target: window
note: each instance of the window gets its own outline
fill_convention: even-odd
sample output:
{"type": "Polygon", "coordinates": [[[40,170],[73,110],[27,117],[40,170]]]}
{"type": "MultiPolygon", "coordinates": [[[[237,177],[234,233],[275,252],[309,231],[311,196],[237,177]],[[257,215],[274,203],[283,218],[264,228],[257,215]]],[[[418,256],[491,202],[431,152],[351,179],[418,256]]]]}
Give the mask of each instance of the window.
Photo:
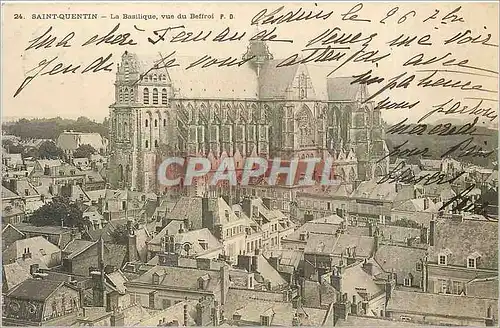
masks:
{"type": "Polygon", "coordinates": [[[422,263],[418,262],[417,264],[416,262],[416,271],[422,271],[422,263]]]}
{"type": "Polygon", "coordinates": [[[166,124],[166,119],[163,119],[163,125],[165,128],[166,124]]]}
{"type": "Polygon", "coordinates": [[[269,316],[261,316],[261,326],[270,326],[270,322],[269,318],[270,320],[269,316]]]}
{"type": "Polygon", "coordinates": [[[147,118],[145,121],[145,127],[148,127],[149,126],[149,122],[147,118]]]}
{"type": "Polygon", "coordinates": [[[149,104],[149,89],[147,88],[145,88],[143,92],[143,100],[144,104],[149,104]]]}
{"type": "Polygon", "coordinates": [[[154,127],[158,127],[158,121],[156,118],[154,121],[154,127]]]}
{"type": "Polygon", "coordinates": [[[124,91],[124,102],[128,102],[129,101],[129,97],[128,88],[125,88],[124,91]]]}
{"type": "Polygon", "coordinates": [[[462,282],[458,281],[452,281],[452,294],[459,295],[464,291],[464,284],[462,282]]]}
{"type": "Polygon", "coordinates": [[[158,148],[158,140],[155,140],[154,144],[155,148],[158,148]]]}
{"type": "Polygon", "coordinates": [[[145,142],[145,148],[147,149],[149,147],[149,143],[147,139],[145,142]]]}
{"type": "Polygon", "coordinates": [[[128,81],[129,79],[129,77],[130,71],[128,62],[125,62],[124,65],[125,81],[128,81]]]}
{"type": "Polygon", "coordinates": [[[158,104],[158,91],[155,87],[153,90],[153,104],[156,105],[158,104]]]}
{"type": "Polygon", "coordinates": [[[162,305],[163,309],[169,308],[171,305],[171,301],[168,299],[163,299],[162,301],[162,305]]]}
{"type": "Polygon", "coordinates": [[[411,282],[411,278],[405,278],[404,281],[404,286],[411,286],[412,280],[411,282]]]}
{"type": "Polygon", "coordinates": [[[158,285],[159,283],[159,277],[158,273],[154,272],[156,273],[153,273],[152,278],[152,282],[154,285],[158,285]]]}
{"type": "Polygon", "coordinates": [[[165,105],[167,104],[167,91],[164,87],[161,92],[162,92],[162,104],[165,105]]]}
{"type": "Polygon", "coordinates": [[[439,255],[439,260],[438,264],[442,265],[446,265],[447,263],[447,256],[445,255],[439,255]]]}
{"type": "Polygon", "coordinates": [[[476,268],[476,259],[474,258],[468,258],[467,261],[467,267],[470,268],[476,268]]]}

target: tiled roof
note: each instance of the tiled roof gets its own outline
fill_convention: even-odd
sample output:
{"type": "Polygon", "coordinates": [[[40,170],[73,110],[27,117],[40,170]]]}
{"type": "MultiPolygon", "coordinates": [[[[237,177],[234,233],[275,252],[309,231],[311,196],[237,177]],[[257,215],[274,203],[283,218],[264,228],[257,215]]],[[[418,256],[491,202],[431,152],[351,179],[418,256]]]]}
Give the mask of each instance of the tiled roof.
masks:
{"type": "Polygon", "coordinates": [[[29,248],[31,254],[31,258],[42,258],[45,256],[49,256],[55,253],[60,252],[60,249],[55,245],[46,240],[45,238],[39,236],[37,237],[17,240],[3,251],[2,256],[4,260],[16,260],[22,258],[25,250],[29,248]]]}
{"type": "Polygon", "coordinates": [[[477,278],[467,282],[466,288],[467,296],[471,297],[488,298],[494,299],[498,300],[499,296],[498,274],[497,276],[494,276],[486,278],[477,278]]]}
{"type": "Polygon", "coordinates": [[[402,313],[408,312],[411,313],[419,313],[426,316],[430,315],[452,317],[454,316],[472,318],[482,320],[486,317],[489,305],[494,309],[498,308],[498,301],[496,300],[445,294],[437,294],[405,291],[401,290],[394,290],[387,306],[387,311],[392,311],[402,313]]]}
{"type": "Polygon", "coordinates": [[[2,188],[1,195],[2,199],[15,198],[19,198],[19,196],[15,193],[12,191],[8,189],[4,186],[2,184],[2,188]]]}
{"type": "Polygon", "coordinates": [[[87,241],[85,240],[81,240],[75,239],[66,245],[66,246],[63,250],[63,252],[68,254],[68,255],[64,257],[70,259],[76,256],[96,243],[96,242],[87,241]]]}
{"type": "Polygon", "coordinates": [[[190,254],[202,254],[208,251],[211,251],[218,248],[222,248],[223,246],[219,241],[206,227],[202,229],[194,230],[183,233],[176,234],[175,239],[175,243],[183,245],[189,243],[191,246],[190,254]],[[208,242],[208,249],[203,249],[200,243],[201,241],[208,242]]]}
{"type": "Polygon", "coordinates": [[[55,291],[65,283],[60,281],[46,280],[38,280],[30,278],[24,281],[18,285],[6,295],[9,297],[30,300],[44,301],[46,299],[55,291]]]}
{"type": "Polygon", "coordinates": [[[3,284],[6,284],[2,287],[4,292],[10,290],[22,282],[32,277],[29,271],[26,270],[20,265],[16,262],[12,263],[3,265],[2,276],[3,274],[3,284]]]}
{"type": "Polygon", "coordinates": [[[477,251],[481,256],[477,264],[478,268],[498,269],[498,222],[485,221],[481,220],[463,220],[463,222],[456,222],[446,218],[437,219],[436,226],[436,244],[430,250],[431,257],[429,261],[436,262],[438,254],[444,249],[448,249],[452,252],[448,259],[448,265],[466,266],[467,257],[477,251]]]}
{"type": "Polygon", "coordinates": [[[340,256],[349,247],[356,247],[356,257],[370,257],[374,249],[374,238],[372,237],[347,234],[339,234],[336,238],[331,235],[310,235],[309,239],[307,239],[307,244],[305,248],[305,253],[322,253],[338,255],[340,256]]]}
{"type": "Polygon", "coordinates": [[[143,319],[135,325],[138,326],[143,326],[152,327],[157,326],[160,320],[165,320],[166,324],[177,320],[180,326],[196,326],[195,319],[197,315],[196,309],[197,301],[187,300],[189,301],[183,301],[173,305],[168,308],[158,312],[153,315],[147,316],[143,316],[143,319]],[[187,305],[187,323],[184,322],[184,305],[187,305]]]}

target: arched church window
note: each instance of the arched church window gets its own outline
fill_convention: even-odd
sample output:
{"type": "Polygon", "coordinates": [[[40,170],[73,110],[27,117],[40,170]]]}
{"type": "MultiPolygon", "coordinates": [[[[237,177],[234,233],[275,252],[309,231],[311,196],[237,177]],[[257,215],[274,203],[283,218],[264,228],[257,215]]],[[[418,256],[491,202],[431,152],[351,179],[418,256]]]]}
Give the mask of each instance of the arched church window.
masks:
{"type": "Polygon", "coordinates": [[[124,65],[125,81],[128,81],[129,79],[130,70],[129,63],[127,62],[125,62],[124,65]]]}
{"type": "Polygon", "coordinates": [[[166,127],[166,121],[167,123],[166,119],[163,119],[163,126],[166,127]]]}
{"type": "Polygon", "coordinates": [[[134,102],[134,97],[135,99],[134,95],[134,91],[135,90],[131,89],[129,91],[129,100],[130,102],[134,102]]]}
{"type": "Polygon", "coordinates": [[[158,140],[155,140],[154,145],[156,149],[158,146],[158,140]]]}
{"type": "Polygon", "coordinates": [[[165,105],[167,104],[167,92],[166,88],[163,88],[161,92],[162,92],[162,104],[165,105]]]}
{"type": "Polygon", "coordinates": [[[120,88],[118,94],[119,92],[119,102],[123,102],[123,88],[120,88]]]}
{"type": "Polygon", "coordinates": [[[149,123],[148,119],[146,119],[145,122],[145,127],[148,127],[149,123]]]}
{"type": "Polygon", "coordinates": [[[149,104],[149,90],[148,88],[144,88],[143,95],[143,100],[144,104],[149,104]]]}
{"type": "Polygon", "coordinates": [[[153,76],[153,82],[157,82],[158,80],[158,78],[156,74],[154,75],[153,76]]]}
{"type": "Polygon", "coordinates": [[[145,148],[147,149],[149,147],[149,143],[147,139],[145,142],[145,148]]]}
{"type": "Polygon", "coordinates": [[[124,91],[124,102],[129,102],[129,93],[128,88],[125,88],[124,91]]]}
{"type": "Polygon", "coordinates": [[[124,138],[128,138],[128,126],[126,122],[124,122],[123,129],[123,136],[124,138]]]}
{"type": "Polygon", "coordinates": [[[158,127],[158,121],[156,118],[154,121],[154,127],[158,127]]]}
{"type": "Polygon", "coordinates": [[[158,103],[158,89],[154,88],[153,91],[153,104],[157,105],[158,103]]]}

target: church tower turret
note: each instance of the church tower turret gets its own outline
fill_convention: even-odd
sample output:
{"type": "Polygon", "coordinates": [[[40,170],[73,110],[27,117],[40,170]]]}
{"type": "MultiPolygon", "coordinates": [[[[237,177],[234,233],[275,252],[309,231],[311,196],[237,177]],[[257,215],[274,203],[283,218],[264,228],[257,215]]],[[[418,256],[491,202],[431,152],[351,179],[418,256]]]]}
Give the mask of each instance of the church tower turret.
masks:
{"type": "MultiPolygon", "coordinates": [[[[248,46],[247,51],[243,56],[243,60],[249,59],[249,63],[251,63],[257,74],[258,78],[260,74],[260,70],[266,61],[273,60],[273,56],[269,50],[269,49],[265,41],[259,40],[254,36],[250,41],[248,46]]],[[[258,27],[255,36],[259,33],[258,27]]]]}

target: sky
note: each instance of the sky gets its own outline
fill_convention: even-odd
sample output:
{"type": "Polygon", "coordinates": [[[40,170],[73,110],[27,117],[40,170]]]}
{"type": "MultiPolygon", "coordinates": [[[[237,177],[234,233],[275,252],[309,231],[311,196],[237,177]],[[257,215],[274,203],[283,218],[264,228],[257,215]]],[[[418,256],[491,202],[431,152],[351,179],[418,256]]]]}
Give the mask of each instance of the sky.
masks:
{"type": "MultiPolygon", "coordinates": [[[[175,50],[180,64],[185,64],[205,54],[223,58],[228,56],[239,57],[246,51],[249,37],[255,34],[256,26],[251,25],[252,18],[265,8],[268,13],[284,5],[283,13],[300,10],[301,5],[297,3],[280,4],[276,3],[191,3],[135,4],[131,3],[65,4],[4,4],[2,24],[2,116],[4,120],[22,117],[62,117],[73,118],[84,116],[100,121],[109,114],[109,107],[114,101],[114,81],[118,60],[125,50],[146,55],[165,54],[175,50]],[[218,43],[209,41],[181,43],[159,42],[154,45],[146,41],[156,29],[183,25],[186,31],[213,31],[214,35],[228,26],[233,31],[248,33],[241,41],[218,43]],[[37,76],[14,98],[15,91],[42,61],[57,57],[50,68],[58,62],[86,66],[97,58],[112,54],[112,72],[62,74],[37,76]],[[107,44],[80,46],[94,35],[104,36],[119,23],[121,33],[129,32],[137,46],[123,46],[107,44]],[[74,32],[74,36],[68,41],[69,47],[55,47],[25,50],[33,40],[51,27],[50,33],[60,41],[69,33],[74,32]],[[32,14],[94,13],[103,18],[95,20],[33,19],[32,14]],[[120,16],[125,15],[157,15],[157,20],[110,19],[112,15],[120,16]],[[185,14],[189,18],[191,14],[213,14],[215,19],[177,19],[179,14],[185,14]],[[173,15],[176,19],[160,19],[162,15],[173,15]]],[[[269,47],[275,58],[285,58],[295,53],[301,53],[307,42],[327,29],[340,28],[342,33],[353,34],[362,33],[363,37],[377,33],[366,50],[379,50],[379,54],[392,53],[389,57],[375,64],[358,62],[346,64],[331,76],[349,76],[362,74],[371,69],[372,75],[385,78],[384,82],[369,85],[370,93],[375,93],[394,77],[406,72],[405,77],[415,74],[415,80],[408,85],[385,91],[375,98],[376,102],[388,97],[396,101],[421,102],[411,109],[383,110],[383,118],[390,123],[407,117],[414,122],[431,110],[433,106],[453,99],[452,103],[460,101],[462,105],[475,106],[484,97],[483,106],[498,112],[498,47],[471,43],[443,45],[444,40],[460,32],[471,30],[473,36],[492,34],[488,43],[498,45],[498,3],[436,3],[399,3],[397,8],[395,3],[365,3],[356,15],[371,22],[341,20],[356,3],[303,3],[303,11],[332,12],[328,19],[261,25],[259,30],[276,28],[277,36],[294,42],[269,42],[269,47]],[[465,91],[458,88],[417,87],[418,80],[431,73],[415,71],[423,69],[444,69],[461,72],[439,72],[434,79],[442,78],[482,85],[488,92],[473,90],[465,91]],[[420,53],[424,54],[425,58],[440,57],[450,52],[446,59],[469,60],[468,65],[481,68],[481,70],[453,66],[445,67],[440,62],[418,67],[402,67],[404,61],[420,53]],[[415,42],[409,47],[389,47],[388,42],[401,34],[420,37],[429,34],[432,45],[419,45],[415,42]],[[448,13],[461,6],[457,13],[448,13]],[[452,19],[442,20],[447,14],[452,19]]],[[[468,120],[471,116],[455,114],[446,116],[434,114],[429,120],[449,119],[468,120]]],[[[309,64],[322,67],[329,72],[338,66],[339,62],[309,64]]],[[[480,123],[496,127],[497,122],[481,118],[480,123]]],[[[349,55],[361,48],[360,43],[352,45],[349,55]]]]}

